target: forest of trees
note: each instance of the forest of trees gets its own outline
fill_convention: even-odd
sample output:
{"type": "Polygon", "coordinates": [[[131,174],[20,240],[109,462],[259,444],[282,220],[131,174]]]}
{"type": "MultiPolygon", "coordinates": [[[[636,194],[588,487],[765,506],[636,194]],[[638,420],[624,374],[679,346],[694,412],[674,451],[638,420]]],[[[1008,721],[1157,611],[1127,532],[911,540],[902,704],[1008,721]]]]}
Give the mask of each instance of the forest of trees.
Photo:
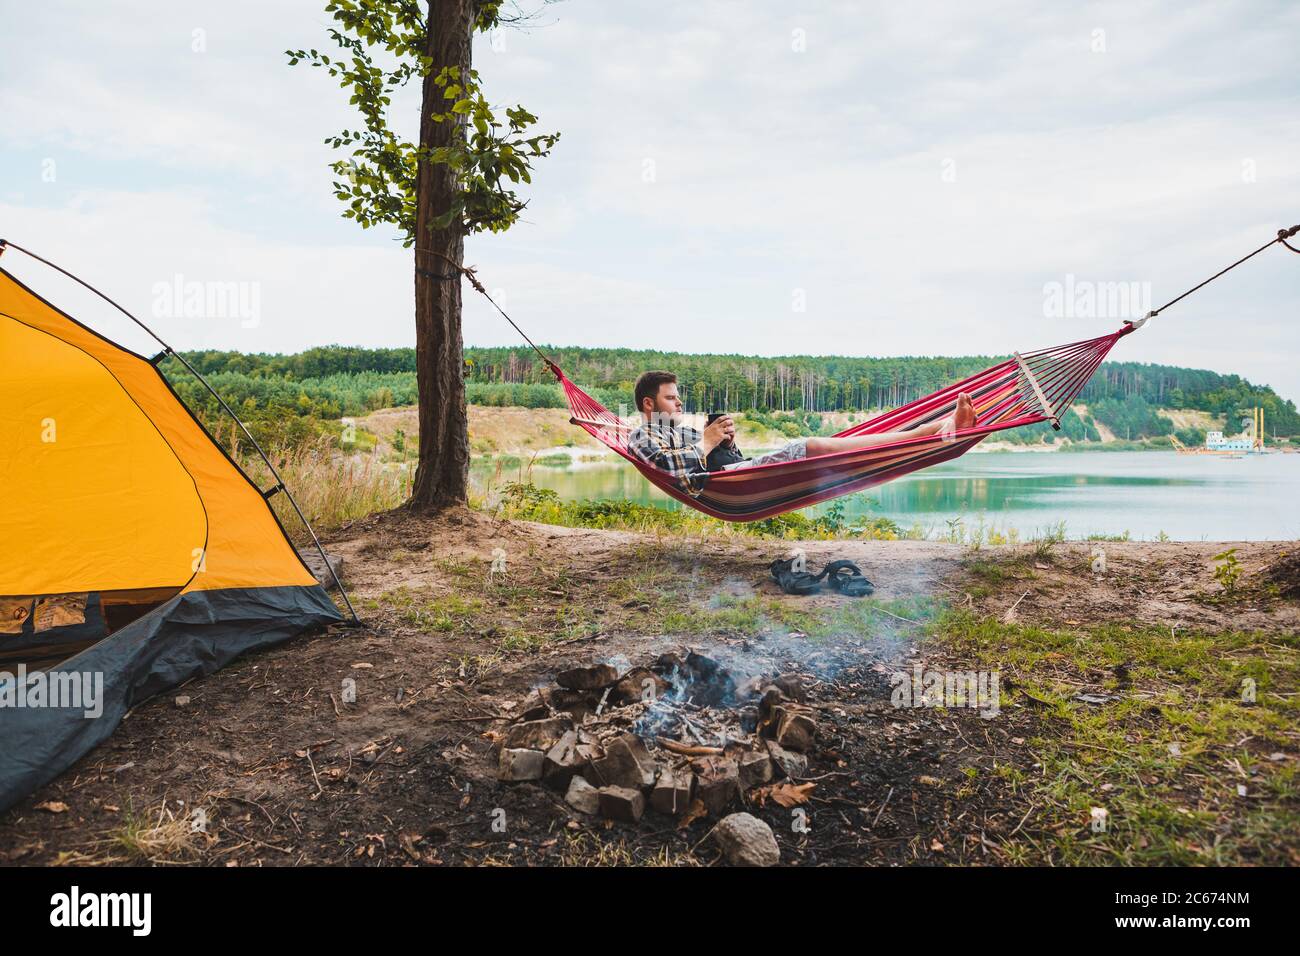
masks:
{"type": "MultiPolygon", "coordinates": [[[[862,413],[906,403],[1001,360],[998,356],[861,358],[855,357],[702,355],[626,349],[551,348],[547,350],[571,378],[609,408],[632,407],[632,384],[645,368],[667,368],[678,373],[680,392],[690,412],[714,409],[791,416],[837,411],[862,413]]],[[[378,408],[415,404],[414,350],[326,346],[290,355],[208,351],[187,353],[186,357],[242,416],[252,421],[293,416],[325,420],[365,414],[378,408]]],[[[1234,432],[1236,417],[1255,405],[1264,406],[1269,436],[1300,436],[1300,418],[1293,402],[1235,375],[1172,366],[1106,361],[1079,397],[1094,417],[1121,438],[1138,439],[1172,434],[1173,425],[1157,408],[1196,409],[1227,419],[1234,432]]],[[[536,354],[525,348],[470,348],[465,350],[468,401],[472,404],[565,407],[562,392],[536,354]]],[[[162,367],[184,399],[194,407],[215,412],[213,399],[173,360],[162,367]]],[[[1094,425],[1070,413],[1063,421],[1063,434],[1076,440],[1097,437],[1094,425]]],[[[1042,441],[1047,425],[1014,435],[1019,440],[1042,441]]]]}

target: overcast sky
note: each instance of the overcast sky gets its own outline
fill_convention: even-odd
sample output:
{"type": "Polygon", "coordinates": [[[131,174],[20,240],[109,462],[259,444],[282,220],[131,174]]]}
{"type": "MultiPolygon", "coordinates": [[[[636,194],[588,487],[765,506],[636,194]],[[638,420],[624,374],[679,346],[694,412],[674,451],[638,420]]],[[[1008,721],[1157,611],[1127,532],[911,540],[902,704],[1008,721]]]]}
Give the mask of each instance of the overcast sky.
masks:
{"type": "MultiPolygon", "coordinates": [[[[605,2],[570,0],[547,9],[538,27],[478,39],[474,59],[494,103],[525,105],[563,139],[537,169],[525,221],[504,235],[473,237],[466,257],[537,342],[751,353],[872,355],[1006,353],[1109,332],[1123,316],[1060,304],[1103,283],[1131,283],[1158,306],[1300,219],[1300,5],[1292,2],[1090,3],[605,2]]],[[[411,255],[381,229],[365,232],[339,216],[323,137],[356,124],[341,90],[322,72],[286,65],[285,48],[328,45],[323,0],[0,1],[0,117],[0,233],[76,271],[149,321],[175,346],[292,352],[316,344],[413,345],[411,255]],[[191,283],[242,283],[243,307],[188,319],[165,290],[191,283]]],[[[1300,258],[1277,246],[1161,316],[1122,344],[1113,357],[1235,371],[1300,400],[1300,258]]],[[[0,262],[93,324],[147,350],[103,310],[10,252],[0,262]]],[[[515,333],[466,290],[466,343],[516,344],[515,333]]],[[[394,101],[396,125],[414,130],[418,100],[394,101]]]]}

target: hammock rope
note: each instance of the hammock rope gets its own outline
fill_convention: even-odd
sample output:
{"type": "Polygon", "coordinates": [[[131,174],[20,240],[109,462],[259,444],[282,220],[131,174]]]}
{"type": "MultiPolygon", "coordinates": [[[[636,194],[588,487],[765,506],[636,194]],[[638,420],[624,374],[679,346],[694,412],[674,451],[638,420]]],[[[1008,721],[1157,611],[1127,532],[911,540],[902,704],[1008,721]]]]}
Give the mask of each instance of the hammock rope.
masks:
{"type": "Polygon", "coordinates": [[[1300,233],[1299,225],[1278,230],[1277,237],[1139,319],[1126,321],[1116,332],[1063,345],[1019,354],[938,391],[839,432],[835,437],[902,432],[952,416],[960,393],[970,393],[977,423],[971,428],[910,438],[788,462],[746,466],[709,474],[699,494],[688,494],[674,477],[640,460],[628,451],[627,438],[633,428],[568,379],[562,369],[533,342],[487,292],[472,269],[430,249],[417,250],[439,256],[471,282],[541,358],[563,388],[571,413],[570,421],[635,466],[646,479],[679,502],[728,522],[759,520],[878,485],[911,472],[959,457],[993,432],[1046,422],[1059,431],[1062,417],[1119,339],[1137,330],[1157,315],[1277,243],[1300,254],[1287,240],[1300,233]]]}
{"type": "Polygon", "coordinates": [[[431,278],[442,280],[454,279],[461,275],[468,280],[474,289],[484,297],[538,355],[552,372],[558,376],[560,372],[559,366],[549,358],[495,301],[477,277],[475,266],[467,267],[438,251],[416,246],[416,251],[437,256],[458,272],[450,275],[442,275],[420,270],[424,274],[431,278]]]}
{"type": "Polygon", "coordinates": [[[1240,259],[1160,307],[1150,312],[1136,323],[1138,327],[1168,308],[1255,256],[1269,248],[1276,243],[1279,243],[1294,253],[1300,254],[1300,249],[1290,245],[1286,240],[1295,236],[1300,232],[1300,224],[1286,229],[1279,229],[1276,237],[1240,259]]]}

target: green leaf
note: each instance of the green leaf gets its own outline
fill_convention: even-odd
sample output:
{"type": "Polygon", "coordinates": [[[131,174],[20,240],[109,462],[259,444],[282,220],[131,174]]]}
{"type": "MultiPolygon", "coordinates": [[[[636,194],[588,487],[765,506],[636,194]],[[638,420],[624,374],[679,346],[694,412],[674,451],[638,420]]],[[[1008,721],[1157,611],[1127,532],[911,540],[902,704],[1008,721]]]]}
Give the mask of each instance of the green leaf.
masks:
{"type": "MultiPolygon", "coordinates": [[[[545,154],[559,134],[525,136],[537,119],[520,105],[503,110],[507,125],[500,122],[482,91],[478,71],[451,66],[436,69],[426,52],[427,42],[422,6],[410,0],[329,0],[325,8],[334,22],[325,31],[340,52],[333,56],[314,50],[284,50],[290,66],[303,64],[325,69],[338,83],[361,118],[361,130],[346,129],[323,140],[335,150],[346,150],[351,162],[338,161],[331,166],[338,179],[331,182],[331,190],[344,205],[343,214],[368,229],[383,222],[397,227],[406,246],[413,243],[417,185],[421,165],[444,165],[454,177],[456,191],[450,208],[437,218],[437,228],[500,232],[512,226],[525,204],[509,187],[531,179],[530,159],[545,154]],[[414,77],[431,74],[448,111],[428,114],[432,122],[451,122],[450,145],[427,150],[400,138],[389,129],[386,112],[392,105],[390,92],[414,77]],[[377,44],[393,57],[380,66],[369,53],[377,44]],[[469,119],[469,126],[454,122],[461,116],[469,119]]],[[[497,0],[479,0],[475,26],[499,22],[501,5],[497,0]]]]}

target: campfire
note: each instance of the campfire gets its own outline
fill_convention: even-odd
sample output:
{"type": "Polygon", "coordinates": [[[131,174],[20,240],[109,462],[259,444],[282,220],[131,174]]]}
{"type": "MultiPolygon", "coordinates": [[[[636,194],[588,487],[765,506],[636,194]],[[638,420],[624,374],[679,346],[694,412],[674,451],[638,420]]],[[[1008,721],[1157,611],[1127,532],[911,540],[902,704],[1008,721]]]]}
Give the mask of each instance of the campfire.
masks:
{"type": "Polygon", "coordinates": [[[516,706],[517,718],[496,740],[500,749],[499,778],[505,781],[537,781],[564,793],[566,802],[579,812],[626,823],[638,823],[647,811],[677,818],[681,826],[706,816],[721,818],[730,811],[772,799],[786,807],[804,801],[813,784],[797,784],[807,774],[808,756],[814,749],[818,728],[807,702],[806,681],[797,671],[740,677],[718,660],[690,649],[660,655],[653,663],[621,670],[610,663],[569,669],[556,675],[554,685],[537,688],[516,706]]]}

